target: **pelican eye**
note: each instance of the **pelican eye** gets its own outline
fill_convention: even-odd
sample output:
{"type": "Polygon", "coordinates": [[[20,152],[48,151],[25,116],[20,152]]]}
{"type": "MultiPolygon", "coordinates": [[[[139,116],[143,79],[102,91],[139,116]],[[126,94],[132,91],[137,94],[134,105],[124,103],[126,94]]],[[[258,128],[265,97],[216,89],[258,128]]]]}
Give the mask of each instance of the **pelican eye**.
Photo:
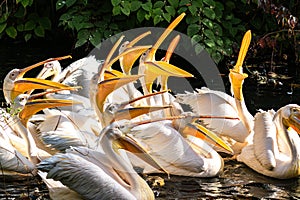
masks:
{"type": "Polygon", "coordinates": [[[10,79],[14,80],[17,76],[19,73],[19,71],[17,70],[13,70],[15,71],[12,71],[10,75],[10,79]]]}

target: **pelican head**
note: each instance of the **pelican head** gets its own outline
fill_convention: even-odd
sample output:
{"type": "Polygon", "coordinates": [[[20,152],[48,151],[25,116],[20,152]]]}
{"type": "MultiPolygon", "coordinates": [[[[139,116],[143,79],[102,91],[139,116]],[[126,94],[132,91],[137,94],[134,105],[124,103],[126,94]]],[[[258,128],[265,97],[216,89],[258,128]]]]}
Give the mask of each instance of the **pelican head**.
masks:
{"type": "Polygon", "coordinates": [[[57,60],[53,60],[55,61],[52,61],[45,63],[43,68],[39,74],[38,74],[37,78],[44,79],[48,78],[48,77],[52,76],[56,77],[54,76],[57,76],[60,72],[61,74],[62,68],[59,61],[57,60]]]}
{"type": "MultiPolygon", "coordinates": [[[[53,85],[51,82],[38,79],[28,78],[23,78],[26,72],[31,71],[29,70],[33,69],[50,61],[59,60],[65,59],[71,57],[69,56],[65,56],[63,57],[53,58],[45,60],[35,64],[22,69],[14,69],[9,72],[6,76],[3,82],[3,91],[5,98],[5,100],[9,103],[13,102],[16,97],[16,96],[30,90],[35,89],[49,89],[53,88],[58,89],[58,85],[54,83],[53,85]]],[[[62,86],[61,83],[60,86],[62,86]]]]}
{"type": "Polygon", "coordinates": [[[290,127],[294,129],[299,135],[300,133],[300,106],[296,104],[291,104],[287,105],[278,110],[278,111],[274,117],[275,118],[279,115],[281,116],[283,124],[288,127],[290,127]]]}

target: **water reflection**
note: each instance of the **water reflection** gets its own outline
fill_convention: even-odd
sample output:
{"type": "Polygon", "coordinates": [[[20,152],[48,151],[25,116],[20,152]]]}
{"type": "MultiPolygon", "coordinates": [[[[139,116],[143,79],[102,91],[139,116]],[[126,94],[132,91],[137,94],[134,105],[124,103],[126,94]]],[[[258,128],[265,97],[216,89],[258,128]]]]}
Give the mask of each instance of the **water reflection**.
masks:
{"type": "Polygon", "coordinates": [[[278,180],[261,175],[250,169],[245,165],[232,160],[225,162],[225,166],[224,173],[218,178],[195,178],[187,177],[171,176],[171,180],[164,176],[165,180],[165,186],[158,188],[154,188],[157,195],[157,199],[163,200],[164,199],[300,199],[300,194],[299,192],[300,178],[285,180],[278,180]]]}

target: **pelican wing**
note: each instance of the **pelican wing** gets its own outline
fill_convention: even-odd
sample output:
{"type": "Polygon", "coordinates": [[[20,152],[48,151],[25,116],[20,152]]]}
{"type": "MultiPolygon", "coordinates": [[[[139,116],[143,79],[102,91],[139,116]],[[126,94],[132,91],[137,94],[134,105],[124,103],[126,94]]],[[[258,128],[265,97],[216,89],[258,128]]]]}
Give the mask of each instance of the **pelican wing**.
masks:
{"type": "Polygon", "coordinates": [[[64,154],[57,154],[48,159],[44,160],[38,165],[38,169],[42,171],[48,172],[47,178],[51,178],[55,180],[60,181],[71,189],[75,191],[86,199],[135,199],[133,195],[123,187],[121,187],[119,183],[104,172],[100,167],[78,155],[70,153],[64,154]]]}
{"type": "Polygon", "coordinates": [[[273,116],[268,112],[263,111],[259,112],[255,115],[254,135],[253,140],[254,149],[254,153],[261,165],[270,170],[272,170],[275,166],[276,168],[276,159],[274,153],[275,149],[276,137],[276,127],[273,123],[272,118],[273,120],[273,116]]]}

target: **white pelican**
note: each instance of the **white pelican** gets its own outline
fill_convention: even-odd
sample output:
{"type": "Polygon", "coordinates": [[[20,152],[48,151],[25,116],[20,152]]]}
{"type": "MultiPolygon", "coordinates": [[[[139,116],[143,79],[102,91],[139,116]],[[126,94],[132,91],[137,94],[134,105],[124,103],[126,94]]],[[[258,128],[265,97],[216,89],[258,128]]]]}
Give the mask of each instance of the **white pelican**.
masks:
{"type": "Polygon", "coordinates": [[[14,69],[9,72],[4,79],[3,84],[3,91],[5,99],[7,103],[12,103],[16,96],[30,90],[35,89],[53,89],[66,88],[70,88],[68,86],[54,82],[47,80],[42,80],[31,78],[23,78],[24,74],[28,71],[41,65],[47,62],[55,60],[59,60],[67,58],[69,58],[69,56],[64,56],[66,57],[51,58],[46,60],[30,66],[23,69],[14,69]]]}
{"type": "Polygon", "coordinates": [[[272,110],[268,111],[260,111],[255,116],[253,143],[250,144],[243,148],[241,154],[237,156],[237,160],[244,163],[257,172],[270,177],[281,179],[285,179],[297,177],[300,175],[300,138],[298,134],[300,134],[300,106],[295,104],[289,104],[279,109],[276,113],[272,110]]]}
{"type": "Polygon", "coordinates": [[[118,149],[124,149],[133,152],[138,156],[142,158],[154,167],[164,171],[147,153],[137,142],[120,131],[118,122],[115,122],[104,129],[100,135],[102,136],[98,144],[102,146],[104,153],[86,148],[74,148],[70,149],[64,154],[57,154],[50,158],[42,161],[38,166],[39,170],[48,172],[47,178],[52,178],[55,180],[59,180],[64,184],[81,195],[86,199],[154,199],[154,195],[153,192],[148,185],[135,171],[129,163],[118,154],[118,149]]]}
{"type": "Polygon", "coordinates": [[[176,97],[177,101],[183,104],[188,104],[194,113],[198,115],[226,116],[230,116],[234,118],[238,118],[241,120],[223,119],[203,119],[203,124],[221,136],[225,136],[228,140],[235,152],[235,154],[238,154],[247,141],[251,140],[251,132],[253,128],[253,116],[248,111],[243,97],[242,88],[243,82],[247,75],[242,73],[242,66],[251,38],[251,32],[247,31],[243,39],[237,62],[233,70],[230,70],[230,74],[231,86],[234,98],[222,92],[218,91],[210,90],[207,88],[196,89],[196,92],[192,93],[186,92],[186,94],[177,94],[176,97]]]}
{"type": "MultiPolygon", "coordinates": [[[[216,144],[227,151],[232,151],[223,141],[211,132],[207,130],[203,131],[198,129],[199,125],[193,122],[189,127],[186,127],[185,135],[188,139],[184,138],[179,131],[174,128],[171,120],[166,120],[159,122],[154,122],[130,128],[124,126],[123,131],[131,135],[143,144],[153,158],[159,163],[171,174],[175,175],[199,177],[213,177],[218,175],[222,172],[224,165],[223,160],[221,157],[213,148],[200,138],[208,138],[216,144]],[[196,135],[194,131],[198,132],[196,135]]],[[[134,159],[131,155],[128,155],[133,165],[143,168],[145,173],[158,173],[158,171],[152,167],[139,160],[134,159]]]]}

